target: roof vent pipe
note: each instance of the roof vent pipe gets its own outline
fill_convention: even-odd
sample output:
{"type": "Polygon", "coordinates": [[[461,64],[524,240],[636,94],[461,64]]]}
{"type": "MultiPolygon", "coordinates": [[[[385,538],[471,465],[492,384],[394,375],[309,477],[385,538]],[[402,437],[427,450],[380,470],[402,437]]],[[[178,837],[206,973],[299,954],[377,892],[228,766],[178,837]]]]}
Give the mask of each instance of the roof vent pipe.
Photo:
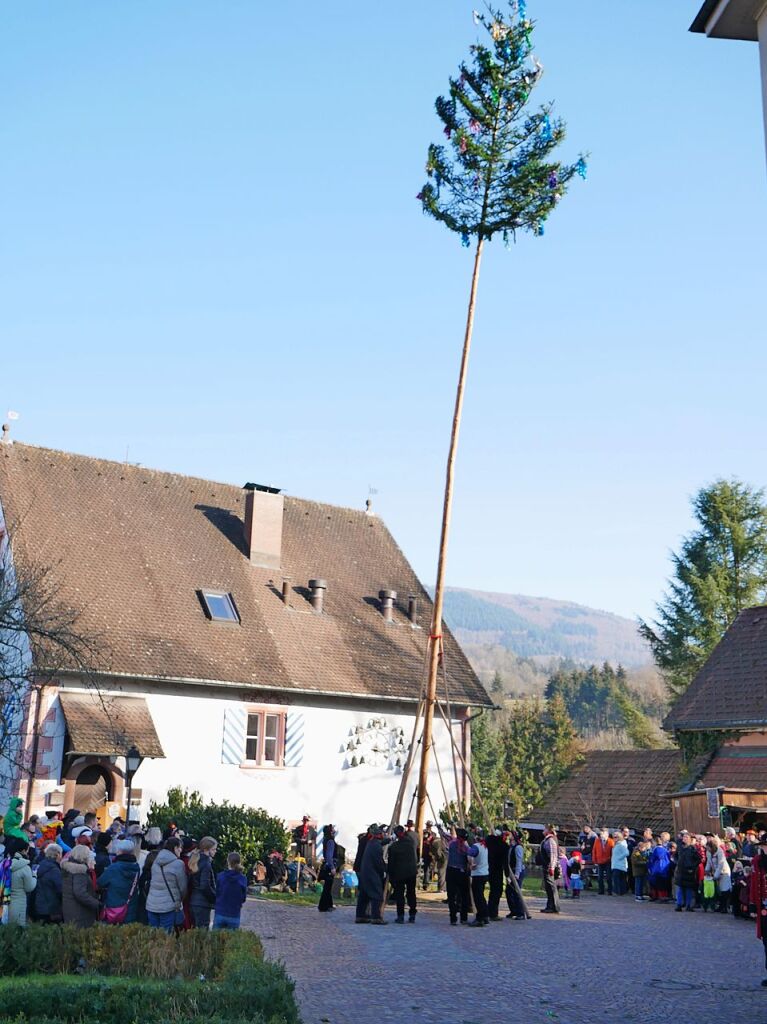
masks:
{"type": "Polygon", "coordinates": [[[378,592],[381,605],[381,610],[385,621],[388,623],[393,623],[393,604],[397,597],[397,592],[393,590],[382,590],[378,592]]]}
{"type": "Polygon", "coordinates": [[[284,578],[282,582],[282,599],[285,605],[285,606],[289,606],[290,600],[290,578],[284,578]]]}
{"type": "Polygon", "coordinates": [[[310,592],[310,602],[314,611],[318,614],[321,614],[323,610],[324,594],[327,588],[327,582],[322,579],[311,579],[308,584],[310,592]]]}
{"type": "Polygon", "coordinates": [[[408,598],[408,618],[413,626],[417,626],[417,597],[411,594],[408,598]]]}

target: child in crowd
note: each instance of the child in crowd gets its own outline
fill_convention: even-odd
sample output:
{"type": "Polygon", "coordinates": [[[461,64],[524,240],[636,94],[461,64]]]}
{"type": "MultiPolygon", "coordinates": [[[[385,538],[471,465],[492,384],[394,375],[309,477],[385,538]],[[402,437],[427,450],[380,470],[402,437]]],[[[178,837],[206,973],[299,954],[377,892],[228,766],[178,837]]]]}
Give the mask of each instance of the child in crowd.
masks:
{"type": "Polygon", "coordinates": [[[643,840],[637,844],[631,854],[630,860],[634,882],[635,899],[638,903],[644,901],[649,898],[645,893],[651,843],[647,840],[643,840]]]}
{"type": "Polygon", "coordinates": [[[582,857],[580,851],[575,850],[568,861],[568,873],[570,882],[571,894],[573,899],[578,899],[583,888],[582,871],[582,857]]]}
{"type": "Polygon", "coordinates": [[[359,883],[358,877],[351,864],[345,863],[342,875],[342,895],[346,898],[356,898],[357,891],[359,883]]]}
{"type": "Polygon", "coordinates": [[[239,853],[233,852],[227,856],[227,870],[220,872],[216,880],[216,895],[213,928],[218,929],[238,930],[240,926],[241,909],[247,898],[247,882],[241,867],[241,858],[239,853]]]}

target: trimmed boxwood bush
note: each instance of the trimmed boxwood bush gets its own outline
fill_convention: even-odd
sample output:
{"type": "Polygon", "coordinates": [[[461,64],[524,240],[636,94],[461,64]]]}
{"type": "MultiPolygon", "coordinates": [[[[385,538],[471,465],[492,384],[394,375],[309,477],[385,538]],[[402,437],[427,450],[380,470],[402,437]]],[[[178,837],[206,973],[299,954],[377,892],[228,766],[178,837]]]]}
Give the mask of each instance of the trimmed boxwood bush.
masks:
{"type": "Polygon", "coordinates": [[[0,1024],[119,1024],[232,1024],[300,1024],[292,982],[281,965],[263,961],[262,945],[255,934],[245,931],[187,931],[176,937],[142,925],[77,929],[71,927],[31,925],[25,929],[15,926],[0,926],[0,1024]]]}
{"type": "Polygon", "coordinates": [[[187,1022],[200,1017],[210,1022],[217,1017],[229,1021],[240,1019],[256,1024],[299,1024],[300,1020],[293,995],[293,984],[280,965],[264,962],[256,962],[239,968],[221,982],[156,980],[137,978],[96,976],[40,975],[6,978],[2,984],[2,1006],[5,1019],[40,1024],[55,1011],[55,1020],[70,1024],[95,1020],[102,1024],[160,1024],[164,1022],[187,1022]]]}
{"type": "Polygon", "coordinates": [[[164,979],[179,978],[196,978],[201,974],[210,980],[223,979],[232,968],[263,959],[263,950],[257,935],[248,931],[207,931],[194,929],[184,932],[177,938],[161,930],[135,924],[117,927],[101,926],[85,929],[64,925],[53,926],[31,925],[26,928],[7,926],[0,928],[0,975],[20,975],[34,973],[51,973],[94,972],[99,974],[164,979]]]}

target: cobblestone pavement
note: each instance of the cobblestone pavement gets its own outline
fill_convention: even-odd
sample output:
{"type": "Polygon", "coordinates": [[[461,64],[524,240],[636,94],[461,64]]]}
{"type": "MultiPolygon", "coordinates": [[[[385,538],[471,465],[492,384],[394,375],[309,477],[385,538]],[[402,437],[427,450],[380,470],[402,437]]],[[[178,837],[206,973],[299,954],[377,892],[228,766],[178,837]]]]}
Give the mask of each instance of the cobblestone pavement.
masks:
{"type": "Polygon", "coordinates": [[[586,894],[578,902],[564,901],[559,917],[539,914],[541,900],[528,900],[534,918],[527,922],[503,921],[481,929],[450,927],[446,907],[431,902],[419,913],[416,924],[395,925],[393,911],[387,910],[388,927],[355,925],[352,907],[321,915],[313,908],[250,899],[244,911],[243,923],[260,934],[268,957],[282,960],[295,981],[304,1024],[379,1024],[397,1019],[458,1024],[528,1024],[592,1024],[601,1009],[613,1021],[641,1024],[667,1019],[717,1018],[730,1015],[767,1022],[767,989],[759,985],[764,976],[762,944],[755,938],[755,925],[710,913],[678,914],[668,905],[637,904],[630,896],[612,898],[586,894]]]}

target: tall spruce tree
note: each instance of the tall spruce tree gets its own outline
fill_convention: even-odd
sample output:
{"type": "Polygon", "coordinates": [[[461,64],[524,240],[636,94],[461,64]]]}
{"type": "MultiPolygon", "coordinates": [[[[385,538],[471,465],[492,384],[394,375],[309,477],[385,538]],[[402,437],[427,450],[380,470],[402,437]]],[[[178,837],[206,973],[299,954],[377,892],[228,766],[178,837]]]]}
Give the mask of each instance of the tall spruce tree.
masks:
{"type": "Polygon", "coordinates": [[[516,239],[517,233],[527,231],[541,237],[545,223],[575,175],[586,177],[586,162],[582,155],[575,164],[562,164],[552,154],[565,137],[565,124],[553,116],[552,104],[529,110],[530,97],[542,74],[542,66],[533,53],[533,24],[527,17],[526,0],[511,0],[506,11],[487,6],[485,15],[474,11],[474,22],[485,31],[484,40],[470,47],[471,58],[459,65],[459,75],[449,80],[449,94],[438,98],[435,106],[448,142],[429,146],[426,169],[427,181],[418,196],[425,212],[459,235],[466,248],[475,243],[474,262],[446,472],[442,522],[431,631],[416,821],[420,836],[426,811],[428,765],[440,662],[446,559],[453,495],[455,463],[472,335],[483,244],[500,233],[506,242],[516,239]]]}
{"type": "Polygon", "coordinates": [[[767,594],[767,511],[764,493],[738,481],[721,479],[699,491],[691,503],[699,528],[684,540],[679,553],[672,556],[674,571],[663,599],[657,607],[658,619],[650,624],[640,619],[640,633],[647,641],[672,697],[677,697],[685,690],[700,667],[742,609],[764,601],[767,594]]]}

